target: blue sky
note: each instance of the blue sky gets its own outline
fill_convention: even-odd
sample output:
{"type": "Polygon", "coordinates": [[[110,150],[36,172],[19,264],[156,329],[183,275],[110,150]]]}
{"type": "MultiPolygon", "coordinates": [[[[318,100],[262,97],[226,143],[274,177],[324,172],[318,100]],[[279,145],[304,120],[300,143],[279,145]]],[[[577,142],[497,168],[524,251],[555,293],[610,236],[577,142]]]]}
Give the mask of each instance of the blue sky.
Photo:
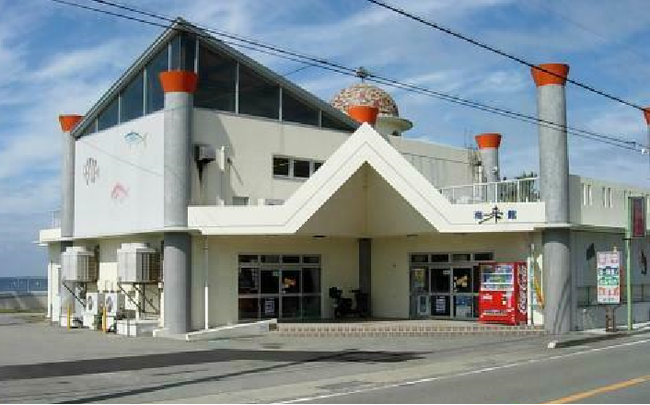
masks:
{"type": "MultiPolygon", "coordinates": [[[[0,275],[45,275],[46,251],[33,245],[39,228],[48,227],[50,212],[59,206],[60,131],[56,117],[61,113],[85,113],[109,86],[160,33],[161,29],[59,5],[48,0],[0,0],[0,109],[0,275]]],[[[170,16],[180,15],[191,21],[352,66],[364,66],[372,72],[422,86],[535,115],[535,89],[528,69],[360,0],[210,0],[182,1],[143,0],[125,2],[170,16]]],[[[650,48],[646,47],[650,31],[650,4],[644,0],[593,1],[589,0],[437,0],[405,1],[387,1],[536,63],[565,62],[571,65],[570,77],[642,105],[650,105],[650,48]]],[[[414,121],[415,127],[406,136],[461,146],[473,144],[473,135],[483,132],[503,132],[502,174],[509,177],[537,168],[537,131],[536,127],[411,93],[388,89],[397,101],[401,115],[414,121]]],[[[567,87],[569,125],[646,142],[647,128],[640,112],[571,86],[567,87]]],[[[572,137],[570,144],[571,173],[648,186],[650,174],[647,156],[572,137]]],[[[356,80],[310,67],[287,77],[326,100],[356,80]]],[[[296,69],[300,64],[245,50],[251,56],[281,73],[296,69]]]]}

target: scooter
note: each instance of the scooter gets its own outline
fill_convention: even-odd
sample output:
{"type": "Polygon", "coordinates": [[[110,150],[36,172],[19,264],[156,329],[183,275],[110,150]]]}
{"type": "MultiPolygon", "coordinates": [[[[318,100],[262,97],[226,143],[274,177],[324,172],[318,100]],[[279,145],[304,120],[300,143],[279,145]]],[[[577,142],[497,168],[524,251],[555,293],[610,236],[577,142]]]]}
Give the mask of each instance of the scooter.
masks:
{"type": "Polygon", "coordinates": [[[357,289],[349,291],[354,294],[355,307],[351,298],[346,298],[342,296],[342,290],[336,287],[331,287],[329,290],[329,294],[330,298],[334,299],[334,316],[336,319],[351,315],[356,315],[363,318],[367,317],[369,315],[368,306],[368,294],[364,293],[357,289]]]}

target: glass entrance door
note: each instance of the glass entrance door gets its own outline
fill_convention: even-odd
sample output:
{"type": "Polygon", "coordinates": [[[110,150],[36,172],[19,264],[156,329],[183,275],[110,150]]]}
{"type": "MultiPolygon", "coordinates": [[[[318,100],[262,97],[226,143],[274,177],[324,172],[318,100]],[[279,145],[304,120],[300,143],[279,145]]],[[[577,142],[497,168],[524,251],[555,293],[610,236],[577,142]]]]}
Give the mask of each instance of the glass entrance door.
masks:
{"type": "Polygon", "coordinates": [[[410,276],[410,290],[411,294],[410,313],[411,317],[415,318],[426,317],[430,316],[430,302],[429,279],[429,269],[425,267],[417,267],[411,269],[410,276]]]}
{"type": "Polygon", "coordinates": [[[239,262],[239,320],[278,318],[282,320],[289,320],[319,318],[321,314],[321,280],[320,257],[316,255],[240,255],[239,262]]]}
{"type": "Polygon", "coordinates": [[[473,267],[455,267],[453,270],[453,292],[454,296],[453,301],[453,317],[461,319],[466,318],[473,318],[473,283],[474,279],[473,274],[474,270],[473,267]]]}
{"type": "Polygon", "coordinates": [[[430,269],[431,288],[431,316],[442,317],[451,317],[451,311],[451,269],[447,268],[434,268],[436,267],[430,269]]]}

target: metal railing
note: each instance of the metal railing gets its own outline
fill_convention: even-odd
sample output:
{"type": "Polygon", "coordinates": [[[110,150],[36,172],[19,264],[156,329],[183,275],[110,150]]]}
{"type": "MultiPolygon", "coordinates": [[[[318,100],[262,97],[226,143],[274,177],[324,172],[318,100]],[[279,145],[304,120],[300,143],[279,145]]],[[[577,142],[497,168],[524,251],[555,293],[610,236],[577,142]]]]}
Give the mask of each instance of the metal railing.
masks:
{"type": "Polygon", "coordinates": [[[526,178],[487,183],[479,183],[468,185],[454,186],[442,188],[438,191],[444,196],[453,204],[497,203],[508,202],[540,202],[539,180],[536,176],[531,178],[526,178]]]}
{"type": "Polygon", "coordinates": [[[0,277],[0,293],[18,293],[41,292],[47,291],[48,281],[47,277],[29,277],[0,277]]]}
{"type": "MultiPolygon", "coordinates": [[[[586,307],[599,305],[597,301],[597,286],[582,286],[577,288],[577,301],[579,307],[586,307]]],[[[650,284],[632,284],[632,299],[633,303],[644,302],[650,302],[650,284]]],[[[626,289],[621,287],[621,304],[626,303],[626,289]]]]}
{"type": "Polygon", "coordinates": [[[61,211],[59,210],[55,210],[51,212],[51,222],[50,224],[52,229],[59,228],[61,227],[61,211]]]}

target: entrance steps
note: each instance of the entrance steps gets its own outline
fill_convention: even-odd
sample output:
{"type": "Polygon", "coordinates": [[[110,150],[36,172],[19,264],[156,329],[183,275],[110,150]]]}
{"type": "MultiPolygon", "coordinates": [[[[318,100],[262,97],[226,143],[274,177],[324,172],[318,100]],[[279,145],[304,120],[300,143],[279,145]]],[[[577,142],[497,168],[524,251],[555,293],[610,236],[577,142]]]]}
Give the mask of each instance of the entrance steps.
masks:
{"type": "Polygon", "coordinates": [[[427,320],[406,320],[402,321],[377,321],[355,322],[321,323],[278,323],[276,333],[281,336],[292,337],[451,337],[467,335],[541,336],[546,334],[542,326],[530,326],[526,325],[514,326],[487,324],[481,324],[476,322],[427,320]]]}

